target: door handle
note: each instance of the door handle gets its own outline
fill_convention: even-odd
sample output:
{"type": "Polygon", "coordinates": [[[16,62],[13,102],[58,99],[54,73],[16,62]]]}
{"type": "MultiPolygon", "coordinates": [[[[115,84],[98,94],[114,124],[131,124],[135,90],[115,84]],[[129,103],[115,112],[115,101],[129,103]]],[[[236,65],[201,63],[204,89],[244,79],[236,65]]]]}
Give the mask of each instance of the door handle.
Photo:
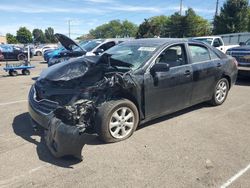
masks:
{"type": "Polygon", "coordinates": [[[190,76],[191,75],[191,71],[190,70],[186,70],[184,74],[186,76],[190,76]]]}
{"type": "Polygon", "coordinates": [[[218,62],[217,67],[221,67],[222,66],[220,62],[219,64],[218,62]]]}

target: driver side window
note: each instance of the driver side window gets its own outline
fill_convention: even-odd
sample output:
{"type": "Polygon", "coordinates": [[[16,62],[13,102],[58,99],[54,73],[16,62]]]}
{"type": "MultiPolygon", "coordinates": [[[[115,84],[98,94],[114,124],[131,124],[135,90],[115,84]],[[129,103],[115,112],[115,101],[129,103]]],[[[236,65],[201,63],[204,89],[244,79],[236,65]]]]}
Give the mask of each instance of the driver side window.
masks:
{"type": "Polygon", "coordinates": [[[186,57],[185,48],[184,44],[179,44],[177,45],[176,45],[169,47],[161,53],[157,59],[156,58],[156,63],[164,63],[169,64],[170,69],[172,67],[174,67],[184,65],[187,63],[186,57]]]}

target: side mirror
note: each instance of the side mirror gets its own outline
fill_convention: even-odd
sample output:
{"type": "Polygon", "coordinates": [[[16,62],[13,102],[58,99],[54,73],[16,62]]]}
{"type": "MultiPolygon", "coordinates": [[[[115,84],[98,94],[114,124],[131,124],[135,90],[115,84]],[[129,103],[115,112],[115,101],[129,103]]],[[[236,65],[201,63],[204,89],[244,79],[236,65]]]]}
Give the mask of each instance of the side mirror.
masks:
{"type": "Polygon", "coordinates": [[[241,46],[245,46],[247,44],[244,42],[240,42],[239,45],[241,46]]]}
{"type": "Polygon", "coordinates": [[[165,63],[157,63],[150,69],[150,73],[153,75],[155,75],[156,72],[165,72],[169,71],[170,67],[169,64],[165,63]]]}
{"type": "Polygon", "coordinates": [[[104,49],[100,48],[99,48],[93,53],[97,55],[98,55],[104,52],[104,49]]]}

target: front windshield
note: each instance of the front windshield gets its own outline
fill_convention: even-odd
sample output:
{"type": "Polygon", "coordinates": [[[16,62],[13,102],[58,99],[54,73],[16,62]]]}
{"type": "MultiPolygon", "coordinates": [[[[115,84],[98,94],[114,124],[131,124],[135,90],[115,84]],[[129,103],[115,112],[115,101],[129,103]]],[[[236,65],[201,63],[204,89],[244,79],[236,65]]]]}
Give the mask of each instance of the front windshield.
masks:
{"type": "Polygon", "coordinates": [[[153,55],[156,50],[158,46],[159,45],[154,44],[150,44],[130,43],[123,43],[121,44],[116,46],[106,51],[107,54],[110,54],[111,59],[111,63],[112,65],[112,60],[116,60],[130,64],[131,64],[131,68],[134,70],[138,68],[142,65],[153,55]]]}
{"type": "Polygon", "coordinates": [[[197,41],[205,42],[211,45],[213,40],[212,38],[196,38],[193,40],[199,40],[197,41]]]}

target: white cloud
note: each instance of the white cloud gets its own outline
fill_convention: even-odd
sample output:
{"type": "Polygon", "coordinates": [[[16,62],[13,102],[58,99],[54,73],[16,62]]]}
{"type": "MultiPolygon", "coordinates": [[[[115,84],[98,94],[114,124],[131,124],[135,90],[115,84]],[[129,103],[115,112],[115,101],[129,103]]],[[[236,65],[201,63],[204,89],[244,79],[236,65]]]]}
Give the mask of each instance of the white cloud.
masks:
{"type": "Polygon", "coordinates": [[[86,2],[97,3],[112,3],[115,1],[113,0],[85,0],[86,2]]]}
{"type": "Polygon", "coordinates": [[[161,13],[162,11],[162,9],[161,8],[153,7],[136,6],[124,5],[118,5],[120,6],[108,7],[107,9],[119,11],[132,12],[145,12],[145,11],[153,13],[161,13]]]}

